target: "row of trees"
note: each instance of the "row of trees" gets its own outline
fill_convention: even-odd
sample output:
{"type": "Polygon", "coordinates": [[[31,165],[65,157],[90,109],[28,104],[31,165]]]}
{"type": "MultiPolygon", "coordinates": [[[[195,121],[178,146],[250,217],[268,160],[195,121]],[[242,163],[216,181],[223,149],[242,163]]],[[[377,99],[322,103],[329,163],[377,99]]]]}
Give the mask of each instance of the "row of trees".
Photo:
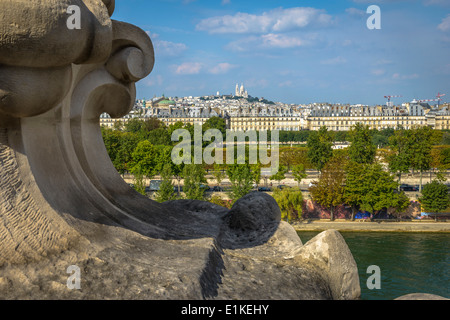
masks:
{"type": "MultiPolygon", "coordinates": [[[[151,178],[158,175],[162,181],[156,199],[161,202],[172,200],[180,196],[180,192],[174,193],[173,178],[178,179],[178,184],[183,179],[183,192],[188,199],[204,200],[207,181],[206,176],[206,170],[210,169],[213,177],[219,184],[227,176],[231,183],[230,197],[235,201],[252,190],[254,183],[258,184],[261,179],[261,165],[240,164],[228,165],[216,165],[212,166],[193,164],[175,164],[171,159],[173,144],[170,138],[173,131],[177,129],[186,129],[194,135],[193,126],[189,124],[185,125],[180,122],[167,127],[157,119],[152,118],[144,121],[133,119],[124,125],[120,125],[112,129],[101,128],[107,151],[117,171],[122,174],[129,172],[134,176],[134,187],[140,193],[145,194],[144,178],[151,178]]],[[[211,129],[217,129],[225,133],[225,122],[219,118],[211,118],[203,127],[204,131],[211,129]]]]}
{"type": "MultiPolygon", "coordinates": [[[[308,157],[313,165],[320,171],[320,177],[309,190],[314,201],[330,209],[332,220],[334,208],[343,204],[351,205],[353,214],[359,209],[373,214],[377,211],[383,209],[389,209],[391,213],[400,213],[406,210],[410,203],[409,198],[400,189],[401,175],[412,169],[420,172],[420,182],[419,191],[422,191],[422,180],[423,172],[429,170],[433,167],[433,146],[437,144],[442,137],[442,133],[427,127],[420,127],[407,130],[402,129],[396,130],[389,139],[389,149],[378,154],[367,126],[356,124],[349,133],[350,146],[345,150],[332,150],[333,141],[330,134],[324,126],[316,133],[311,135],[308,141],[308,157]]],[[[425,210],[433,212],[440,212],[448,208],[450,204],[447,187],[444,183],[445,179],[444,174],[438,174],[436,179],[423,190],[420,200],[425,210]]],[[[443,151],[439,164],[442,170],[448,169],[449,163],[443,151]]]]}
{"type": "MultiPolygon", "coordinates": [[[[343,203],[353,206],[354,210],[360,209],[372,212],[385,208],[390,208],[395,211],[402,211],[407,204],[407,197],[398,190],[402,175],[413,169],[421,174],[431,168],[448,169],[450,162],[450,147],[439,145],[446,133],[426,127],[421,128],[392,130],[383,133],[389,134],[385,148],[379,149],[374,138],[374,131],[365,126],[358,124],[345,134],[345,139],[351,143],[347,150],[333,150],[333,145],[338,135],[324,127],[317,131],[307,133],[307,147],[280,147],[280,171],[269,179],[282,181],[289,171],[299,185],[306,176],[306,169],[316,169],[320,171],[320,178],[310,190],[314,201],[332,210],[343,203]]],[[[174,130],[184,128],[193,133],[194,127],[180,122],[168,127],[154,117],[144,121],[133,119],[123,125],[119,124],[113,129],[102,129],[105,145],[113,163],[120,173],[131,172],[135,178],[135,188],[145,194],[143,179],[159,175],[163,181],[157,196],[158,201],[172,200],[180,194],[173,192],[172,178],[184,179],[183,191],[187,199],[204,199],[206,169],[209,170],[218,184],[227,176],[231,183],[230,197],[235,201],[252,190],[253,184],[259,184],[261,178],[261,165],[240,164],[228,165],[175,165],[170,158],[174,144],[170,138],[174,130]]],[[[303,201],[300,190],[296,188],[276,191],[274,195],[287,220],[302,213],[298,203],[303,201]]],[[[210,118],[202,129],[219,129],[224,135],[226,130],[225,122],[219,118],[210,118]]],[[[442,175],[438,175],[437,185],[442,186],[442,175]]]]}
{"type": "MultiPolygon", "coordinates": [[[[369,127],[357,123],[348,133],[348,138],[351,144],[346,151],[350,160],[357,163],[364,164],[368,164],[372,163],[376,160],[381,163],[387,164],[389,171],[397,176],[401,184],[401,174],[408,173],[412,170],[420,173],[420,188],[421,190],[423,173],[430,170],[435,169],[446,170],[450,168],[450,147],[446,146],[441,146],[437,147],[443,136],[443,132],[435,130],[429,127],[418,127],[411,129],[402,129],[394,130],[392,135],[388,138],[388,147],[383,149],[378,149],[373,142],[369,127]]],[[[312,166],[321,171],[325,165],[333,156],[333,133],[328,131],[326,127],[322,127],[319,131],[310,134],[307,144],[307,156],[312,166]]]]}
{"type": "MultiPolygon", "coordinates": [[[[368,130],[372,143],[376,146],[380,148],[389,147],[389,138],[394,135],[396,129],[390,128],[376,130],[378,129],[372,129],[368,130]]],[[[280,142],[307,142],[310,136],[315,131],[303,130],[301,131],[281,131],[279,136],[280,138],[280,142]]],[[[346,142],[350,141],[351,137],[349,131],[339,131],[335,132],[330,132],[333,141],[340,142],[346,142]]],[[[450,145],[450,130],[442,130],[442,135],[440,141],[438,141],[438,145],[450,145]]]]}

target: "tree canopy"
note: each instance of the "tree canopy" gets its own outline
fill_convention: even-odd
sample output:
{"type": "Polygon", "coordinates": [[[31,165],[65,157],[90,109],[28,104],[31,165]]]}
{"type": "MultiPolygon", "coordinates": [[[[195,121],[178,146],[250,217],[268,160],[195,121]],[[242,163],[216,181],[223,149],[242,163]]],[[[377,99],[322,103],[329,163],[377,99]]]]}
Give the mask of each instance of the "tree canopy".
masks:
{"type": "Polygon", "coordinates": [[[370,132],[369,127],[365,126],[359,123],[352,127],[349,133],[351,145],[348,148],[348,154],[351,160],[358,163],[371,163],[375,160],[376,147],[372,142],[372,138],[370,132]]]}
{"type": "Polygon", "coordinates": [[[448,188],[444,183],[437,181],[439,180],[435,180],[425,185],[422,192],[422,197],[418,198],[422,206],[423,210],[430,213],[439,213],[445,211],[450,205],[450,198],[448,192],[448,188]]]}
{"type": "Polygon", "coordinates": [[[282,215],[282,219],[286,219],[287,222],[291,221],[291,220],[300,218],[302,213],[303,200],[303,196],[301,190],[297,188],[287,188],[281,190],[277,188],[274,192],[273,196],[280,208],[282,215]]]}
{"type": "Polygon", "coordinates": [[[344,159],[341,157],[332,157],[325,165],[322,170],[318,181],[315,181],[309,189],[313,200],[317,203],[325,207],[330,209],[331,217],[332,221],[334,218],[334,209],[338,206],[344,203],[345,173],[345,164],[343,164],[344,159]]]}
{"type": "Polygon", "coordinates": [[[332,148],[333,144],[333,136],[324,125],[317,131],[312,132],[309,136],[307,144],[308,150],[308,156],[310,163],[314,165],[317,170],[321,171],[332,156],[333,152],[332,148]]]}

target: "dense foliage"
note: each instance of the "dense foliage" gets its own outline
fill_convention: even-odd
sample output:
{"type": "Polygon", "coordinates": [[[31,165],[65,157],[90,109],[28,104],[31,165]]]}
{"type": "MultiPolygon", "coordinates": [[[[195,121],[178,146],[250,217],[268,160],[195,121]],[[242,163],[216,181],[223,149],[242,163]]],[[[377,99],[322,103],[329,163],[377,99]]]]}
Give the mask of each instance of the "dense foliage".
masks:
{"type": "MultiPolygon", "coordinates": [[[[373,213],[384,208],[390,208],[399,212],[404,211],[409,202],[404,193],[400,191],[401,177],[414,171],[420,174],[420,189],[422,189],[422,173],[433,170],[438,179],[442,179],[444,171],[450,168],[450,132],[434,130],[428,127],[420,127],[409,129],[396,129],[372,130],[367,127],[357,124],[348,132],[332,132],[323,127],[318,131],[299,131],[280,132],[280,142],[297,142],[299,144],[279,147],[279,171],[269,178],[279,183],[287,177],[292,177],[299,185],[308,175],[307,170],[315,169],[320,171],[319,178],[310,189],[312,199],[333,212],[337,206],[344,204],[352,207],[354,213],[358,210],[365,210],[373,213]],[[348,148],[337,150],[332,147],[337,142],[347,142],[348,148]]],[[[250,164],[247,155],[245,163],[229,165],[221,164],[174,164],[171,157],[174,147],[180,142],[171,140],[173,132],[178,129],[186,129],[194,138],[194,126],[180,122],[167,126],[155,117],[144,121],[131,118],[125,125],[118,121],[113,129],[101,128],[106,149],[114,166],[120,174],[131,173],[134,177],[134,187],[145,195],[145,180],[157,176],[162,180],[156,199],[162,202],[171,200],[182,196],[191,199],[205,199],[207,169],[218,187],[226,178],[231,185],[228,194],[233,202],[253,190],[255,184],[260,185],[262,164],[250,164]],[[184,180],[182,193],[175,190],[172,180],[184,180]]],[[[440,180],[424,186],[420,200],[424,208],[436,212],[444,210],[449,206],[447,186],[440,180]]],[[[291,220],[301,216],[301,207],[299,203],[303,201],[300,190],[293,188],[277,190],[274,194],[287,220],[291,220]]],[[[226,127],[225,120],[214,116],[204,124],[202,130],[215,129],[225,137],[226,127]]],[[[229,205],[216,197],[210,201],[229,205]]],[[[202,143],[202,152],[212,141],[202,143]]],[[[226,147],[218,151],[226,155],[226,147]]],[[[189,148],[195,148],[190,141],[189,148]]]]}

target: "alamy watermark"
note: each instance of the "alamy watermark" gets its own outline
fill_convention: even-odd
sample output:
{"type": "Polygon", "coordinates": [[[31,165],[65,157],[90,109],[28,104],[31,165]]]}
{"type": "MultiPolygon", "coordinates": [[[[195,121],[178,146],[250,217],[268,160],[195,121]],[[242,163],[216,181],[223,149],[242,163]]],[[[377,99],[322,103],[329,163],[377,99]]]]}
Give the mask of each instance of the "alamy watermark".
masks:
{"type": "Polygon", "coordinates": [[[81,29],[81,10],[79,6],[75,5],[72,5],[67,8],[67,14],[71,14],[70,15],[66,22],[66,25],[69,30],[72,30],[77,29],[77,30],[81,29]]]}
{"type": "Polygon", "coordinates": [[[368,278],[366,282],[367,288],[370,290],[377,289],[377,290],[381,289],[381,270],[379,266],[375,265],[370,265],[367,270],[367,274],[371,274],[368,278]]]}
{"type": "Polygon", "coordinates": [[[75,290],[73,289],[80,290],[81,288],[81,271],[79,267],[74,265],[72,265],[67,268],[66,273],[71,274],[68,278],[66,283],[68,288],[71,290],[75,290]]]}
{"type": "Polygon", "coordinates": [[[366,24],[368,29],[371,30],[377,29],[381,29],[381,10],[379,6],[375,5],[372,5],[367,8],[367,14],[372,14],[368,19],[366,24]]]}
{"type": "Polygon", "coordinates": [[[190,132],[186,129],[179,129],[174,131],[171,138],[175,142],[179,142],[172,150],[171,158],[174,164],[200,164],[205,163],[209,165],[216,164],[226,164],[230,165],[237,164],[260,164],[264,166],[270,165],[270,172],[272,175],[277,173],[279,168],[279,131],[271,131],[270,138],[270,146],[268,142],[268,132],[251,130],[247,131],[240,131],[226,130],[226,159],[224,159],[224,140],[222,132],[217,129],[211,129],[207,130],[203,133],[202,126],[196,124],[194,127],[194,137],[192,137],[190,132]],[[204,148],[203,147],[203,142],[212,142],[204,148]],[[192,138],[194,143],[192,148],[192,138]]]}

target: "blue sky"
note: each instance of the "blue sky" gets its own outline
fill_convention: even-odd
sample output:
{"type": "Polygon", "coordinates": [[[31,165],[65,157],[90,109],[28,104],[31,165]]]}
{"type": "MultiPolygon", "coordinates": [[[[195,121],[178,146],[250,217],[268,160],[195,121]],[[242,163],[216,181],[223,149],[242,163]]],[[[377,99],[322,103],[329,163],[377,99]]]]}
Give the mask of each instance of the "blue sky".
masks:
{"type": "Polygon", "coordinates": [[[153,72],[137,85],[137,98],[150,98],[164,94],[168,96],[197,96],[214,94],[218,91],[222,94],[232,94],[237,83],[244,83],[250,95],[288,103],[305,104],[314,102],[378,104],[385,103],[384,95],[403,95],[394,102],[405,102],[414,99],[434,99],[439,92],[448,94],[442,100],[450,102],[450,0],[316,0],[312,1],[290,0],[116,0],[116,9],[113,19],[129,22],[148,32],[154,44],[156,63],[153,72]],[[366,12],[369,5],[378,5],[381,10],[381,30],[369,30],[366,23],[371,15],[366,12]]]}

